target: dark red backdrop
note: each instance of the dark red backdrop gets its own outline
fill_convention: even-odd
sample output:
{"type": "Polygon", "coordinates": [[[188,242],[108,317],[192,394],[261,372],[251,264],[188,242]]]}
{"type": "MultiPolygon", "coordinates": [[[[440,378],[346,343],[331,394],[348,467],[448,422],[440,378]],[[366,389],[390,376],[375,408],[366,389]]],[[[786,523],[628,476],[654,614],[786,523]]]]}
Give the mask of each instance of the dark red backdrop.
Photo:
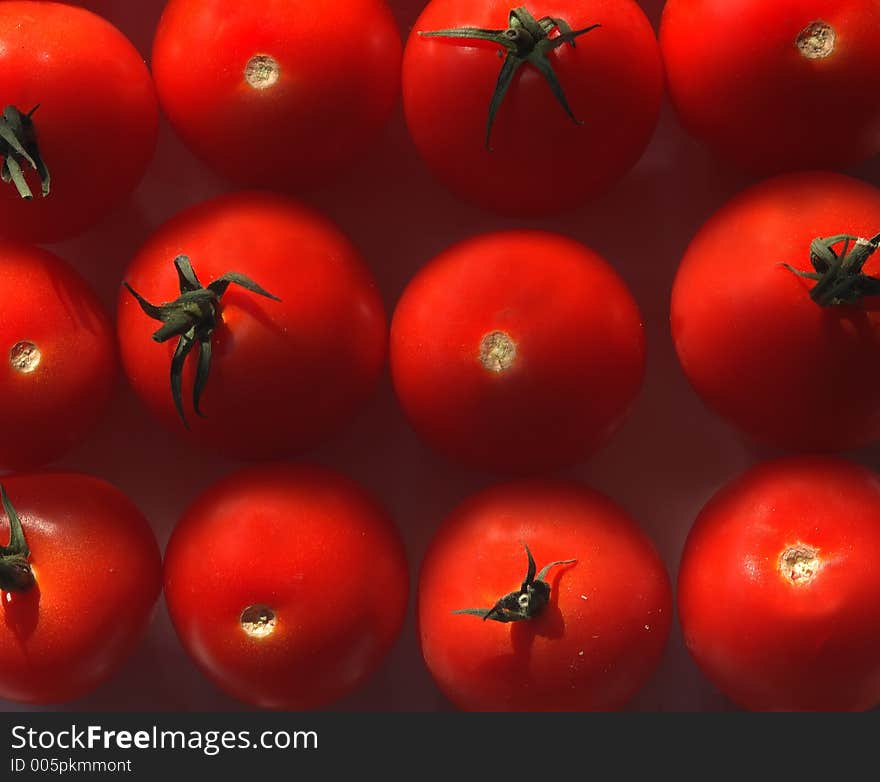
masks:
{"type": "MultiPolygon", "coordinates": [[[[632,415],[613,443],[589,464],[569,472],[621,502],[652,536],[674,577],[685,536],[699,508],[720,485],[751,462],[773,454],[744,442],[703,409],[680,373],[668,333],[668,297],[677,264],[694,230],[727,198],[751,180],[719,163],[682,132],[667,104],[658,132],[640,164],[608,195],[574,213],[535,225],[568,234],[597,249],[615,265],[634,291],[647,325],[649,354],[646,384],[632,415]]],[[[440,249],[471,234],[515,226],[513,221],[487,215],[459,202],[434,183],[415,155],[399,110],[376,151],[343,181],[304,198],[331,216],[359,245],[377,277],[389,312],[411,275],[440,249]]],[[[466,495],[493,481],[492,476],[474,475],[444,463],[420,445],[398,412],[387,377],[375,401],[347,435],[311,454],[312,459],[350,474],[372,489],[391,510],[406,539],[413,579],[431,534],[447,512],[466,495]]],[[[105,476],[133,498],[146,513],[164,545],[181,510],[210,483],[237,466],[189,447],[156,427],[122,383],[111,411],[92,438],[58,466],[105,476]]],[[[126,262],[156,226],[180,209],[231,188],[196,162],[163,123],[157,155],[143,183],[129,203],[96,230],[52,249],[76,265],[112,309],[126,262]]],[[[179,646],[161,603],[146,640],[116,678],[91,696],[68,707],[79,710],[234,710],[242,707],[221,694],[199,674],[179,646]]],[[[402,637],[383,668],[362,690],[336,706],[345,710],[433,710],[449,708],[422,664],[411,614],[402,637]]],[[[685,652],[676,624],[661,669],[631,707],[641,710],[717,710],[731,707],[702,677],[685,652]]],[[[120,27],[147,56],[164,0],[86,0],[82,2],[120,27]]],[[[390,0],[404,36],[427,0],[390,0]]],[[[880,160],[853,172],[880,184],[880,160]]],[[[663,0],[642,0],[641,4],[656,26],[663,0]]],[[[860,460],[880,468],[880,448],[858,456],[860,460]]]]}

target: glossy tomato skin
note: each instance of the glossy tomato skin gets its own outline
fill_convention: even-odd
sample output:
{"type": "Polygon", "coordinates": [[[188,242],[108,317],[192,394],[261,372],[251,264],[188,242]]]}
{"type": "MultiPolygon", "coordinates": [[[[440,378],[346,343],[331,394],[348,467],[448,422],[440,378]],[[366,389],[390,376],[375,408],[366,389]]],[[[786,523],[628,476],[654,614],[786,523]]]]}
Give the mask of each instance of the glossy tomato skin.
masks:
{"type": "MultiPolygon", "coordinates": [[[[822,307],[809,297],[813,283],[784,268],[785,262],[802,271],[812,271],[809,248],[813,239],[846,233],[871,238],[880,230],[880,190],[841,175],[815,172],[783,175],[746,190],[718,211],[699,231],[687,251],[676,278],[671,301],[671,329],[682,367],[695,390],[709,406],[753,438],[793,450],[841,450],[859,447],[880,439],[880,402],[875,391],[880,381],[880,322],[872,299],[859,305],[822,307]]],[[[874,255],[864,267],[866,275],[880,274],[880,257],[874,255]]]]}
{"type": "Polygon", "coordinates": [[[876,45],[876,31],[880,25],[880,5],[874,0],[669,0],[665,6],[659,33],[671,97],[685,128],[723,155],[760,173],[809,168],[839,168],[865,160],[880,151],[880,107],[875,99],[880,89],[880,50],[876,45]],[[807,31],[824,31],[811,36],[807,31]]]}
{"type": "Polygon", "coordinates": [[[189,430],[185,429],[174,406],[169,383],[169,368],[176,340],[157,345],[150,337],[160,324],[146,316],[129,292],[121,290],[118,306],[118,328],[123,366],[132,386],[151,411],[171,428],[208,447],[243,458],[267,458],[308,448],[344,427],[372,393],[384,365],[387,337],[386,314],[373,280],[357,250],[328,220],[297,202],[269,193],[245,192],[219,197],[182,212],[158,230],[132,261],[124,279],[154,304],[173,300],[180,294],[173,260],[180,254],[187,254],[203,285],[232,270],[248,276],[282,301],[273,301],[232,285],[220,303],[220,322],[214,332],[212,366],[201,406],[205,419],[194,414],[191,401],[197,356],[191,355],[184,370],[183,395],[189,430]]]}
{"type": "MultiPolygon", "coordinates": [[[[85,695],[107,680],[132,651],[144,632],[161,587],[161,558],[153,532],[139,510],[117,489],[100,479],[78,474],[42,473],[7,476],[1,480],[20,519],[29,548],[36,586],[24,593],[2,593],[0,632],[0,698],[31,703],[63,703],[85,695]]],[[[0,526],[0,536],[5,544],[9,537],[9,522],[4,513],[0,526]]]]}
{"type": "Polygon", "coordinates": [[[491,211],[527,218],[566,210],[604,192],[638,161],[655,129],[663,91],[662,63],[655,35],[641,8],[631,0],[541,0],[526,6],[535,17],[551,16],[565,19],[575,29],[598,23],[603,26],[548,55],[576,118],[584,124],[575,124],[562,109],[542,75],[531,65],[524,66],[513,82],[498,113],[492,133],[490,152],[485,144],[488,109],[501,68],[500,48],[490,43],[421,37],[418,32],[473,26],[491,29],[507,29],[509,12],[518,4],[503,0],[431,0],[414,26],[404,53],[403,94],[407,125],[421,156],[440,181],[460,196],[491,211]]]}
{"type": "Polygon", "coordinates": [[[118,363],[114,333],[107,313],[85,281],[63,260],[44,250],[21,244],[0,242],[0,357],[0,469],[13,470],[33,469],[61,457],[86,436],[105,410],[118,379],[118,363]]]}
{"type": "Polygon", "coordinates": [[[644,335],[638,308],[623,281],[598,254],[564,236],[536,231],[512,231],[485,235],[454,245],[422,269],[407,287],[394,314],[391,337],[391,365],[395,389],[409,420],[425,441],[456,461],[482,469],[522,473],[559,467],[583,459],[602,445],[618,427],[641,387],[645,357],[644,335]],[[512,343],[496,363],[485,353],[495,334],[512,343]]]}
{"type": "Polygon", "coordinates": [[[687,647],[706,675],[727,695],[744,708],[755,710],[792,711],[796,710],[851,711],[870,709],[880,703],[880,629],[876,620],[880,594],[880,479],[867,469],[830,457],[795,457],[759,465],[725,487],[705,506],[690,534],[682,557],[678,585],[679,613],[687,647]]]}
{"type": "Polygon", "coordinates": [[[623,510],[599,493],[571,482],[535,480],[495,486],[468,499],[444,522],[431,544],[421,569],[418,598],[419,633],[424,660],[441,690],[459,708],[471,711],[588,711],[621,709],[650,678],[666,646],[671,618],[671,591],[665,568],[649,540],[623,510]],[[536,618],[507,624],[452,612],[463,609],[491,607],[503,595],[518,589],[526,573],[527,559],[523,544],[529,545],[539,570],[552,561],[578,559],[574,565],[558,565],[549,572],[550,602],[536,618]]]}
{"type": "Polygon", "coordinates": [[[265,0],[259,3],[243,3],[238,0],[172,0],[166,6],[154,39],[152,67],[163,110],[191,151],[235,182],[251,186],[300,189],[313,187],[341,174],[368,151],[388,119],[399,97],[401,42],[396,23],[384,0],[265,0]]]}
{"type": "Polygon", "coordinates": [[[0,237],[41,243],[66,239],[91,227],[124,200],[140,181],[153,155],[158,129],[158,104],[150,75],[141,56],[127,39],[107,21],[84,9],[57,3],[10,0],[0,4],[0,109],[10,104],[27,113],[39,103],[34,119],[40,150],[51,175],[51,193],[40,198],[40,182],[34,171],[24,172],[35,196],[32,200],[22,200],[13,184],[0,184],[0,237]]]}
{"type": "Polygon", "coordinates": [[[354,482],[326,469],[301,465],[274,464],[240,471],[215,484],[190,507],[174,531],[165,555],[165,597],[180,640],[203,672],[231,696],[264,708],[299,710],[324,706],[356,688],[378,667],[400,631],[408,599],[408,572],[402,543],[392,522],[372,497],[354,482]],[[242,618],[252,605],[272,609],[275,624],[272,632],[256,638],[243,630],[242,618]]]}

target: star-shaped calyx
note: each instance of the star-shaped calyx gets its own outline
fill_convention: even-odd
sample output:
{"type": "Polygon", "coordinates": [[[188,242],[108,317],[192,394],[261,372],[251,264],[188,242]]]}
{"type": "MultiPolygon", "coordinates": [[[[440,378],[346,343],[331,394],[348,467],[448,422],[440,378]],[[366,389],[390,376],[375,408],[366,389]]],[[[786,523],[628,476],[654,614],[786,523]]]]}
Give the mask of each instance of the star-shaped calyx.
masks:
{"type": "Polygon", "coordinates": [[[497,30],[469,27],[419,32],[420,36],[489,41],[496,44],[507,51],[490,103],[485,140],[486,148],[491,150],[490,139],[496,115],[517,72],[525,63],[529,63],[542,74],[559,103],[570,118],[577,124],[582,124],[574,115],[548,55],[565,44],[575,47],[577,38],[599,27],[595,24],[575,31],[565,19],[547,16],[537,19],[523,6],[510,10],[507,29],[497,30]],[[550,36],[557,29],[558,35],[550,36]]]}
{"type": "Polygon", "coordinates": [[[535,561],[528,546],[523,543],[528,559],[528,568],[526,576],[519,589],[500,598],[493,607],[485,609],[470,608],[457,610],[452,613],[478,616],[484,620],[491,620],[503,623],[508,623],[529,620],[539,616],[549,602],[551,590],[549,583],[545,580],[548,572],[554,567],[576,563],[575,559],[556,561],[547,565],[536,575],[537,570],[535,561]]]}
{"type": "Polygon", "coordinates": [[[23,166],[29,167],[38,173],[41,183],[41,193],[44,198],[49,195],[51,187],[51,176],[39,150],[36,131],[32,117],[40,105],[38,105],[25,114],[14,106],[8,104],[0,117],[0,156],[3,160],[0,170],[0,180],[5,183],[13,183],[22,199],[33,199],[33,194],[24,175],[23,166]]]}
{"type": "Polygon", "coordinates": [[[7,546],[0,546],[0,592],[25,592],[32,588],[36,582],[29,562],[30,552],[20,519],[7,494],[5,487],[0,483],[0,499],[9,523],[10,531],[10,539],[7,546]]]}
{"type": "Polygon", "coordinates": [[[193,393],[193,407],[198,416],[205,417],[200,409],[200,400],[208,380],[212,354],[212,335],[217,324],[221,300],[230,284],[236,284],[247,290],[275,301],[281,300],[264,289],[248,277],[235,272],[228,272],[210,283],[207,287],[202,286],[194,271],[188,255],[180,255],[173,261],[178,275],[181,295],[173,301],[159,305],[151,304],[126,282],[125,286],[148,316],[164,324],[153,335],[153,340],[161,344],[177,336],[178,342],[172,357],[170,372],[171,391],[176,408],[185,427],[189,428],[182,404],[182,373],[187,356],[198,344],[199,354],[193,393]]]}
{"type": "Polygon", "coordinates": [[[835,306],[856,304],[865,296],[880,296],[880,279],[863,273],[863,267],[880,246],[880,234],[868,239],[846,234],[841,234],[825,238],[815,238],[810,246],[810,262],[815,272],[804,272],[786,263],[782,265],[797,276],[816,281],[816,285],[810,291],[811,298],[821,306],[835,306]],[[839,252],[834,249],[836,245],[842,245],[839,252]]]}

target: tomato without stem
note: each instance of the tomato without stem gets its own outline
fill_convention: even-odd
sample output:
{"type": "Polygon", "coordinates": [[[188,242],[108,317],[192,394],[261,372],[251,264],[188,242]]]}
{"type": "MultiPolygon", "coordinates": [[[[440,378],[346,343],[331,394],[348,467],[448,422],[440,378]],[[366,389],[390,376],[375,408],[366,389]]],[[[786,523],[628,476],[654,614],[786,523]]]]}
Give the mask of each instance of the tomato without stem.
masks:
{"type": "MultiPolygon", "coordinates": [[[[29,703],[59,703],[83,696],[104,682],[127,657],[142,636],[161,587],[161,562],[157,543],[146,520],[128,499],[107,482],[84,475],[49,473],[3,477],[2,484],[13,512],[19,518],[29,556],[19,557],[5,549],[0,555],[0,697],[29,703]]],[[[0,523],[0,534],[10,536],[9,506],[0,523]]]]}
{"type": "Polygon", "coordinates": [[[459,708],[475,711],[561,711],[612,710],[622,708],[646,682],[658,664],[667,641],[671,618],[671,591],[666,571],[651,543],[622,509],[600,494],[571,482],[530,481],[496,486],[465,501],[440,527],[421,568],[418,601],[419,630],[425,662],[441,689],[459,708]],[[536,568],[526,580],[529,551],[536,568]]]}
{"type": "Polygon", "coordinates": [[[36,467],[61,457],[87,434],[105,409],[117,380],[117,358],[113,331],[109,319],[97,297],[75,271],[60,259],[44,250],[16,244],[0,244],[0,354],[3,358],[0,368],[0,469],[22,470],[36,467]]]}
{"type": "Polygon", "coordinates": [[[862,467],[826,457],[798,457],[761,464],[723,489],[705,506],[688,538],[681,564],[678,586],[679,613],[687,647],[707,676],[725,693],[743,707],[755,710],[864,710],[880,704],[880,627],[876,619],[880,600],[880,478],[862,467]]]}
{"type": "Polygon", "coordinates": [[[187,433],[199,443],[245,458],[265,458],[310,447],[345,425],[373,391],[384,364],[387,337],[384,308],[369,272],[352,244],[326,219],[294,201],[275,195],[247,192],[220,197],[187,210],[158,230],[129,266],[119,301],[118,326],[123,366],[133,388],[155,414],[174,430],[187,433]],[[196,275],[204,288],[181,297],[181,283],[174,260],[196,275]],[[180,411],[168,379],[176,351],[179,359],[180,411]],[[154,305],[172,304],[148,315],[131,291],[154,305]],[[164,344],[158,344],[150,337],[164,324],[164,344]],[[193,404],[200,397],[199,416],[193,404]]]}
{"type": "Polygon", "coordinates": [[[607,440],[620,423],[640,388],[644,369],[644,336],[638,308],[622,280],[599,255],[569,238],[544,232],[514,231],[486,235],[455,245],[422,269],[406,289],[393,317],[391,341],[391,362],[395,389],[411,423],[426,441],[457,461],[488,470],[534,471],[569,464],[587,456],[607,440]]]}
{"type": "Polygon", "coordinates": [[[62,240],[89,228],[119,204],[137,185],[151,160],[157,136],[158,106],[150,75],[139,53],[117,29],[100,17],[83,9],[57,3],[10,0],[0,3],[0,110],[6,112],[0,123],[0,158],[5,182],[0,185],[0,237],[42,242],[62,240]]]}
{"type": "Polygon", "coordinates": [[[569,208],[608,189],[640,158],[655,128],[664,86],[659,50],[651,25],[637,4],[629,0],[537,0],[513,11],[517,3],[501,0],[431,0],[415,24],[404,53],[403,94],[407,125],[421,156],[444,184],[465,198],[491,210],[521,216],[536,216],[569,208]],[[499,33],[491,38],[455,37],[449,32],[474,27],[499,33]],[[503,67],[509,88],[497,91],[497,115],[489,122],[490,109],[503,67]],[[424,33],[446,31],[442,37],[427,37],[424,33]]]}
{"type": "Polygon", "coordinates": [[[880,273],[880,256],[876,252],[880,236],[880,191],[864,183],[832,173],[800,173],[774,178],[743,192],[711,218],[692,241],[675,280],[671,306],[671,324],[678,355],[692,386],[711,407],[752,437],[783,447],[801,450],[840,450],[858,447],[880,439],[880,316],[877,311],[880,283],[870,278],[880,273]]]}
{"type": "Polygon", "coordinates": [[[301,710],[326,705],[356,688],[380,663],[400,631],[408,599],[408,573],[402,544],[392,522],[371,497],[351,481],[326,470],[310,466],[273,465],[237,472],[211,488],[189,508],[172,535],[165,557],[165,594],[172,620],[183,645],[204,673],[233,697],[262,707],[301,710]]]}
{"type": "Polygon", "coordinates": [[[880,48],[876,44],[876,32],[880,25],[880,4],[875,0],[668,0],[663,12],[660,37],[672,100],[685,127],[722,154],[757,171],[767,173],[815,167],[838,168],[864,160],[880,151],[880,105],[875,98],[880,90],[880,48]]]}
{"type": "Polygon", "coordinates": [[[243,3],[238,0],[172,0],[166,6],[154,39],[152,66],[163,110],[188,146],[207,163],[235,181],[249,185],[297,188],[312,187],[338,175],[367,151],[389,117],[399,95],[401,42],[394,18],[383,0],[264,0],[258,3],[243,3]]]}

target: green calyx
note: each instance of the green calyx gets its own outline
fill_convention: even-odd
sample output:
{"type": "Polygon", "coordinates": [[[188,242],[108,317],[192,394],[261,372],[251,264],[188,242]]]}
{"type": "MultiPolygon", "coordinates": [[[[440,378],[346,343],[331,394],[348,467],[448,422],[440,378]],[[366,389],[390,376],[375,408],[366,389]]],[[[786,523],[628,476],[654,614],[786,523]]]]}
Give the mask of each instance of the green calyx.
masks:
{"type": "Polygon", "coordinates": [[[810,292],[811,299],[823,307],[857,304],[864,296],[880,296],[880,279],[863,273],[863,267],[868,260],[880,247],[880,234],[868,239],[845,234],[814,239],[810,247],[810,259],[814,272],[803,272],[786,263],[784,267],[796,275],[817,282],[810,292]],[[843,245],[838,252],[834,249],[836,245],[843,245]]]}
{"type": "Polygon", "coordinates": [[[549,583],[544,579],[552,567],[577,563],[574,559],[553,562],[547,565],[536,575],[537,568],[533,557],[527,545],[523,544],[528,558],[528,570],[519,590],[510,593],[500,598],[491,609],[464,609],[453,611],[454,614],[473,615],[483,619],[506,623],[530,620],[540,615],[549,602],[551,590],[549,583]]]}
{"type": "Polygon", "coordinates": [[[530,63],[543,75],[554,95],[568,116],[577,124],[582,124],[573,114],[548,55],[565,44],[575,47],[577,38],[599,27],[599,23],[576,31],[563,19],[547,16],[537,19],[524,7],[517,7],[510,12],[507,30],[495,30],[467,27],[418,33],[422,36],[487,41],[497,44],[507,51],[490,104],[485,139],[486,148],[491,151],[490,139],[496,115],[517,72],[525,63],[530,63]],[[549,37],[554,30],[558,30],[558,35],[549,37]]]}
{"type": "Polygon", "coordinates": [[[19,516],[12,505],[4,486],[0,483],[0,499],[10,525],[10,538],[8,546],[0,546],[0,591],[7,592],[25,592],[31,589],[35,584],[35,578],[29,561],[30,553],[19,516]]]}
{"type": "Polygon", "coordinates": [[[13,183],[22,199],[33,199],[33,194],[25,178],[23,166],[29,167],[38,173],[41,183],[41,194],[43,198],[50,194],[51,178],[47,167],[41,156],[37,142],[37,136],[32,117],[38,108],[39,104],[26,114],[10,104],[6,106],[0,119],[0,156],[3,160],[0,170],[0,180],[5,183],[13,183]]]}
{"type": "Polygon", "coordinates": [[[211,364],[212,348],[212,336],[218,321],[221,300],[230,284],[235,284],[257,294],[275,301],[281,300],[265,290],[249,278],[239,273],[229,272],[214,280],[206,287],[202,286],[192,267],[189,257],[180,254],[174,261],[178,276],[181,295],[173,301],[160,305],[155,305],[146,300],[125,281],[125,286],[148,316],[164,324],[153,335],[153,340],[161,344],[177,336],[178,342],[171,361],[170,376],[172,397],[184,426],[189,429],[182,402],[182,373],[187,356],[198,344],[199,354],[193,392],[193,407],[198,416],[205,417],[200,409],[200,400],[207,383],[211,364]]]}

